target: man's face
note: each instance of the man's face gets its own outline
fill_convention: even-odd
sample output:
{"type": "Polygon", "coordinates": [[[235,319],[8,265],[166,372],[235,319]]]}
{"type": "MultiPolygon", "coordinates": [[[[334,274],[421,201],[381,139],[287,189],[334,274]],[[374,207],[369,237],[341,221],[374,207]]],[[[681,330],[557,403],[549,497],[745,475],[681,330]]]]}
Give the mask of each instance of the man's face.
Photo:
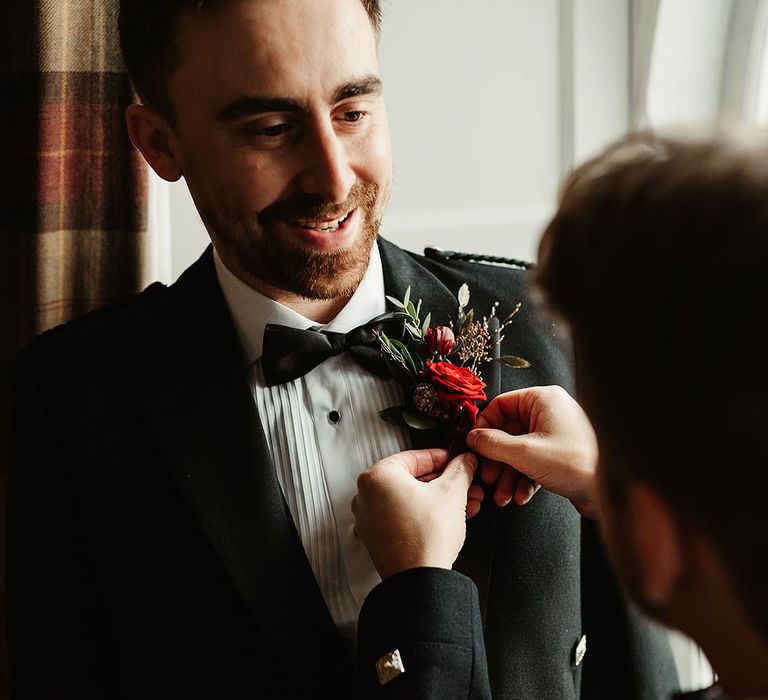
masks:
{"type": "Polygon", "coordinates": [[[585,347],[576,328],[573,335],[576,363],[576,380],[580,402],[591,421],[597,435],[600,455],[596,474],[598,505],[600,516],[599,526],[602,541],[611,566],[630,598],[648,614],[661,619],[664,613],[649,602],[643,590],[641,571],[643,563],[632,545],[632,514],[627,512],[626,497],[629,483],[611,488],[611,484],[620,484],[624,481],[622,463],[624,456],[615,446],[605,440],[610,434],[601,418],[605,410],[602,404],[600,389],[596,386],[589,368],[589,352],[585,347]]]}
{"type": "MultiPolygon", "coordinates": [[[[643,612],[661,622],[669,622],[667,611],[657,603],[650,599],[645,587],[643,572],[647,565],[633,543],[633,532],[638,514],[630,509],[610,486],[611,478],[610,473],[617,468],[610,450],[600,444],[600,459],[597,469],[597,487],[600,515],[600,532],[608,559],[618,579],[624,587],[629,597],[643,612]]],[[[624,488],[631,489],[631,485],[627,484],[624,488]]]]}
{"type": "Polygon", "coordinates": [[[313,299],[330,299],[351,294],[364,274],[391,186],[391,147],[378,72],[375,34],[360,0],[233,0],[182,16],[178,35],[181,63],[169,80],[169,92],[177,120],[171,140],[194,201],[221,257],[240,278],[257,289],[267,286],[313,299]]]}

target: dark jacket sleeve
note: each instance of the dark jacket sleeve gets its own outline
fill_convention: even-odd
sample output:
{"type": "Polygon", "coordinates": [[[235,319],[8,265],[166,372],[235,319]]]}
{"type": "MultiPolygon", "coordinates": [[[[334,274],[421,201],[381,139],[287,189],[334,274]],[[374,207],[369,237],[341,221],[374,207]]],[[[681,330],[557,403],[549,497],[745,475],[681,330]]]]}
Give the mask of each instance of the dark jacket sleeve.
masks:
{"type": "Polygon", "coordinates": [[[449,700],[483,700],[491,698],[477,589],[471,579],[457,572],[441,569],[419,568],[405,571],[390,577],[382,582],[370,593],[361,610],[358,626],[358,685],[360,697],[369,700],[377,698],[395,698],[449,700]],[[376,671],[376,660],[396,649],[400,651],[404,672],[384,685],[379,683],[376,671]]]}
{"type": "Polygon", "coordinates": [[[115,672],[105,655],[108,645],[94,611],[98,604],[93,572],[89,570],[85,524],[79,520],[77,504],[73,501],[70,477],[60,457],[66,446],[66,436],[56,436],[52,422],[43,407],[40,382],[25,356],[17,364],[11,468],[9,473],[6,577],[8,608],[9,667],[11,698],[40,697],[52,698],[73,695],[81,698],[104,697],[105,685],[102,680],[115,672]]]}

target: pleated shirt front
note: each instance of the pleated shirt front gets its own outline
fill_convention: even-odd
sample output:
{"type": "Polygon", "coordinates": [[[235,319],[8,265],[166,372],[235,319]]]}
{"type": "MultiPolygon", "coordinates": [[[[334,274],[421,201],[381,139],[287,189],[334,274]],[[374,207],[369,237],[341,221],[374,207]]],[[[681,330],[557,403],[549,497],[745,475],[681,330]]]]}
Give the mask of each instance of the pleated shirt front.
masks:
{"type": "MultiPolygon", "coordinates": [[[[400,387],[392,380],[381,379],[361,367],[346,353],[329,358],[306,375],[289,383],[268,387],[264,383],[260,363],[264,328],[268,322],[306,329],[319,324],[253,290],[232,274],[215,254],[216,271],[246,357],[251,364],[251,388],[267,440],[279,482],[321,592],[337,628],[351,646],[354,642],[357,617],[365,597],[380,579],[361,540],[353,533],[354,519],[350,510],[358,474],[380,459],[410,447],[408,432],[384,422],[378,415],[378,410],[403,403],[400,387]]],[[[377,245],[373,246],[369,267],[356,292],[335,319],[319,328],[344,334],[385,311],[384,280],[377,245]]]]}

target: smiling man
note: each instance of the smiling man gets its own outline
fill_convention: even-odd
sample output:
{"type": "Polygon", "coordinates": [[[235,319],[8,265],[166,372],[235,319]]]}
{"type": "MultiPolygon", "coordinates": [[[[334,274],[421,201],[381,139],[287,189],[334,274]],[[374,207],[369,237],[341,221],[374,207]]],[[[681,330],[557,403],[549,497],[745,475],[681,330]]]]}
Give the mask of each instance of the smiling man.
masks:
{"type": "MultiPolygon", "coordinates": [[[[8,600],[12,686],[21,697],[352,697],[355,693],[354,649],[358,612],[380,578],[355,530],[350,506],[360,471],[384,457],[424,442],[424,436],[381,422],[377,411],[402,401],[398,386],[375,366],[359,365],[343,344],[371,335],[369,321],[387,312],[386,294],[401,298],[408,286],[438,320],[455,315],[457,289],[467,282],[477,311],[490,309],[502,289],[509,304],[524,303],[505,344],[534,363],[525,372],[495,366],[484,373],[488,395],[531,384],[570,384],[570,356],[536,320],[525,293],[526,270],[410,254],[377,237],[392,179],[391,148],[377,58],[379,8],[376,0],[123,0],[120,44],[141,102],[127,110],[128,133],[151,167],[165,180],[185,179],[213,244],[170,288],[155,284],[136,298],[46,333],[19,356],[14,459],[9,488],[8,600]],[[295,366],[284,361],[319,340],[328,348],[295,366]],[[282,344],[286,329],[302,337],[295,348],[282,344]]],[[[471,522],[456,568],[472,577],[480,590],[492,686],[500,698],[649,697],[675,680],[666,642],[628,612],[596,554],[593,535],[566,500],[542,492],[526,508],[486,509],[471,522]],[[583,663],[579,652],[587,635],[591,649],[583,663]]]]}

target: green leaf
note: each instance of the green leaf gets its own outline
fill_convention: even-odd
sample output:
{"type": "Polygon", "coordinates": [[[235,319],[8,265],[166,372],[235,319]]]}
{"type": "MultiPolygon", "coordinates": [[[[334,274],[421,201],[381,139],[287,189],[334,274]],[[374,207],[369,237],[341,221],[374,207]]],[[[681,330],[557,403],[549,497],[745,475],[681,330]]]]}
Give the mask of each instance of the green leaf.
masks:
{"type": "Polygon", "coordinates": [[[472,323],[474,319],[474,310],[470,309],[466,314],[462,324],[460,333],[463,333],[472,323]]]}
{"type": "Polygon", "coordinates": [[[408,365],[404,360],[400,361],[396,361],[390,356],[385,356],[385,360],[389,369],[393,379],[403,388],[404,395],[410,396],[419,382],[419,378],[408,365]]]}
{"type": "Polygon", "coordinates": [[[420,298],[419,300],[416,307],[416,313],[415,315],[418,320],[420,313],[422,305],[422,301],[420,298]]]}
{"type": "Polygon", "coordinates": [[[402,416],[407,425],[416,430],[428,430],[436,428],[440,424],[438,420],[424,415],[408,409],[402,409],[402,416]]]}
{"type": "Polygon", "coordinates": [[[405,344],[400,341],[396,340],[390,340],[390,342],[393,346],[396,351],[400,354],[413,371],[415,375],[417,371],[416,365],[412,356],[405,344]]]}
{"type": "Polygon", "coordinates": [[[382,333],[381,336],[381,341],[383,342],[382,351],[382,355],[389,358],[394,362],[402,365],[407,368],[408,362],[410,358],[410,354],[406,352],[408,359],[403,354],[400,349],[404,347],[400,341],[390,339],[382,333]]]}
{"type": "Polygon", "coordinates": [[[461,286],[458,292],[458,297],[459,307],[462,308],[466,307],[469,302],[470,296],[469,286],[465,283],[461,285],[461,286]]]}
{"type": "Polygon", "coordinates": [[[410,334],[414,340],[420,340],[422,336],[421,335],[421,331],[414,325],[412,323],[406,322],[405,327],[410,334]]]}
{"type": "Polygon", "coordinates": [[[403,416],[404,406],[394,406],[378,411],[378,415],[386,422],[399,427],[407,427],[407,424],[403,416]]]}
{"type": "Polygon", "coordinates": [[[411,289],[410,285],[409,285],[406,290],[404,298],[402,303],[404,308],[408,308],[410,301],[411,289]]]}
{"type": "Polygon", "coordinates": [[[422,334],[426,335],[426,332],[429,327],[431,320],[431,313],[428,313],[424,320],[422,327],[422,334]]]}
{"type": "Polygon", "coordinates": [[[380,342],[387,348],[394,351],[395,349],[391,341],[385,333],[379,332],[379,338],[380,342]]]}
{"type": "Polygon", "coordinates": [[[415,307],[411,301],[406,302],[406,309],[407,311],[410,315],[412,319],[418,320],[418,316],[415,307]]]}
{"type": "Polygon", "coordinates": [[[502,362],[507,365],[514,368],[527,368],[531,366],[529,362],[522,358],[516,356],[508,355],[497,358],[502,362]]]}
{"type": "Polygon", "coordinates": [[[387,295],[386,298],[393,304],[398,308],[404,309],[405,307],[406,306],[402,302],[395,298],[391,296],[387,295]]]}

